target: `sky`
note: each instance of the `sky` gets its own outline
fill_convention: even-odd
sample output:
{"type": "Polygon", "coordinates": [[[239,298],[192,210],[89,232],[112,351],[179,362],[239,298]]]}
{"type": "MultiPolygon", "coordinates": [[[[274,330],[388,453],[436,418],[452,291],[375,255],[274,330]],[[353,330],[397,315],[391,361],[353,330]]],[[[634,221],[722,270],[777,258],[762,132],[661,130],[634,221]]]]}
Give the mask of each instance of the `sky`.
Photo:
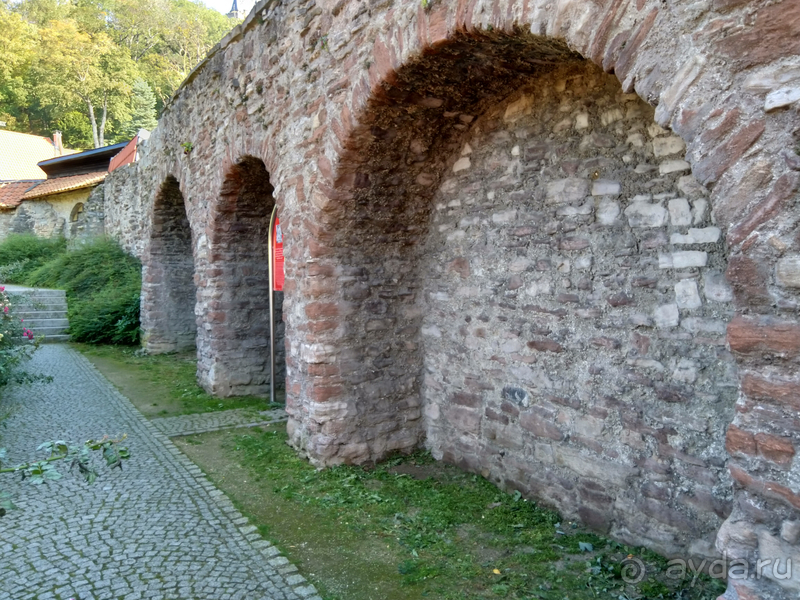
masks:
{"type": "MultiPolygon", "coordinates": [[[[224,14],[229,12],[233,4],[233,0],[200,0],[203,4],[224,14]]],[[[237,0],[238,2],[239,9],[249,11],[256,2],[253,0],[237,0]]]]}

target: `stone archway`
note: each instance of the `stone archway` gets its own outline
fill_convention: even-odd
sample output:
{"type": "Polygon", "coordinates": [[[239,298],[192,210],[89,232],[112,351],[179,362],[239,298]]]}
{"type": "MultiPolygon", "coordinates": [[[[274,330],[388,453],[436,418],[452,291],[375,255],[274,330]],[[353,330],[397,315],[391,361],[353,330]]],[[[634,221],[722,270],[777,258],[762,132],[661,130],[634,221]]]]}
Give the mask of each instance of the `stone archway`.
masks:
{"type": "Polygon", "coordinates": [[[194,269],[192,233],[179,183],[174,177],[170,176],[160,186],[153,205],[152,230],[148,256],[143,262],[142,308],[141,315],[144,346],[149,353],[173,352],[194,348],[197,330],[195,315],[196,291],[194,281],[194,269]]]}
{"type": "MultiPolygon", "coordinates": [[[[207,230],[207,257],[198,280],[202,311],[200,318],[207,326],[198,334],[198,375],[200,383],[210,392],[220,396],[244,395],[248,394],[265,395],[269,393],[269,311],[268,234],[270,219],[275,203],[268,173],[262,160],[246,155],[229,169],[222,185],[219,199],[213,207],[207,230]]],[[[276,387],[282,388],[285,371],[283,343],[283,326],[281,317],[282,293],[276,291],[276,387]]]]}
{"type": "Polygon", "coordinates": [[[725,467],[724,430],[732,418],[736,391],[735,367],[723,339],[733,296],[722,277],[727,265],[720,229],[713,225],[705,190],[691,177],[683,140],[655,124],[653,110],[636,96],[623,93],[618,81],[557,42],[522,33],[461,35],[417,58],[385,83],[369,107],[358,139],[363,145],[343,162],[338,184],[350,193],[326,217],[342,217],[326,241],[346,277],[339,303],[319,300],[305,306],[309,320],[339,324],[338,384],[322,390],[322,401],[336,400],[336,426],[328,420],[326,427],[348,435],[324,437],[330,443],[347,440],[328,460],[376,460],[392,450],[409,450],[424,442],[439,457],[557,505],[563,513],[630,542],[672,553],[689,550],[712,555],[715,532],[730,512],[731,484],[725,467]],[[703,480],[686,489],[685,479],[703,480]]]}

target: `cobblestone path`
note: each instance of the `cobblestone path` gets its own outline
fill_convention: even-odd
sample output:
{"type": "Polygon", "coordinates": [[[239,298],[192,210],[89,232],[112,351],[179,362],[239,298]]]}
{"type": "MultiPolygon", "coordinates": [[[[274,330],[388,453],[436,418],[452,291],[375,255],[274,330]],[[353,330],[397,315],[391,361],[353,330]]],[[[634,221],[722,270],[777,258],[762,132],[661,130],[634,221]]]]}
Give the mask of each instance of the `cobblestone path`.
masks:
{"type": "Polygon", "coordinates": [[[65,346],[55,345],[39,348],[28,370],[53,375],[54,382],[4,390],[0,408],[14,411],[2,433],[2,445],[9,449],[9,465],[34,456],[39,442],[55,439],[79,441],[102,435],[128,433],[132,458],[124,464],[124,471],[103,470],[94,485],[88,485],[75,474],[37,488],[5,474],[2,487],[12,492],[19,509],[0,519],[0,600],[126,600],[157,599],[168,600],[299,599],[320,600],[315,590],[279,552],[256,531],[221,492],[123,397],[81,355],[65,346]]]}
{"type": "Polygon", "coordinates": [[[287,417],[285,410],[281,409],[262,411],[256,411],[249,409],[235,409],[223,411],[150,419],[151,424],[160,432],[169,437],[191,435],[241,427],[252,427],[286,421],[287,417]]]}

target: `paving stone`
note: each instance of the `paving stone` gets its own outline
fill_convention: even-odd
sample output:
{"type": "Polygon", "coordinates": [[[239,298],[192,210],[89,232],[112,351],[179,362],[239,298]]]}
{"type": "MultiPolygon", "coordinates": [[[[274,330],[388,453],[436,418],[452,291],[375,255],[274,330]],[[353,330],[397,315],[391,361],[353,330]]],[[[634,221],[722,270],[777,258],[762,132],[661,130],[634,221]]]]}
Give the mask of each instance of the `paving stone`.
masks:
{"type": "Polygon", "coordinates": [[[249,409],[236,409],[224,411],[185,415],[153,419],[150,422],[162,433],[170,437],[192,435],[234,428],[260,426],[285,421],[287,417],[284,409],[276,409],[264,411],[256,411],[249,409]]]}
{"type": "MultiPolygon", "coordinates": [[[[40,347],[29,365],[30,370],[54,376],[53,382],[8,389],[0,401],[1,407],[13,411],[2,437],[11,463],[35,456],[36,445],[50,439],[82,440],[103,435],[127,433],[132,456],[121,471],[104,471],[91,487],[73,474],[39,488],[7,477],[3,482],[20,509],[3,517],[0,550],[0,600],[24,600],[79,597],[83,600],[94,598],[218,600],[222,598],[285,600],[317,594],[294,570],[281,573],[290,562],[249,528],[233,522],[242,515],[226,513],[216,502],[225,496],[207,483],[188,460],[78,353],[62,345],[40,347]]],[[[243,415],[212,413],[214,426],[237,426],[243,415]]],[[[187,431],[203,419],[196,418],[161,426],[165,430],[187,431]]]]}

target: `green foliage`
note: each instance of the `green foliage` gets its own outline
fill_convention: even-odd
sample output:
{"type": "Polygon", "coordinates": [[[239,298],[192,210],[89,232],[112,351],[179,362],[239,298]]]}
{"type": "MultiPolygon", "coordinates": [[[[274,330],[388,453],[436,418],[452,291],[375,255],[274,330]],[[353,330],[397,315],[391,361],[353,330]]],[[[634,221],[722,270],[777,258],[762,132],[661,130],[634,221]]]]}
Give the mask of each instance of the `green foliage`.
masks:
{"type": "Polygon", "coordinates": [[[105,345],[107,346],[78,346],[79,350],[101,369],[106,376],[144,413],[166,416],[212,412],[236,409],[265,409],[265,399],[254,396],[244,396],[217,398],[203,390],[197,383],[196,352],[150,355],[130,347],[105,345]],[[115,373],[125,373],[121,379],[115,379],[115,373]],[[110,371],[106,369],[110,364],[114,368],[110,371]]]}
{"type": "Polygon", "coordinates": [[[46,378],[35,376],[21,369],[21,364],[28,359],[38,347],[38,340],[34,340],[33,336],[14,313],[14,308],[10,299],[4,288],[0,288],[0,388],[12,381],[20,383],[42,380],[46,378]]]}
{"type": "Polygon", "coordinates": [[[156,109],[156,97],[148,84],[140,78],[133,84],[131,101],[132,103],[132,114],[130,122],[126,126],[126,137],[132,138],[137,134],[140,129],[152,130],[157,126],[156,109]]]}
{"type": "Polygon", "coordinates": [[[130,138],[130,132],[141,127],[152,129],[152,99],[140,85],[138,94],[134,87],[140,79],[156,97],[155,107],[159,110],[190,71],[235,23],[204,5],[184,0],[23,0],[11,2],[3,0],[0,4],[0,117],[10,129],[49,136],[54,129],[61,128],[67,147],[97,146],[130,138]]]}
{"type": "MultiPolygon", "coordinates": [[[[397,573],[410,591],[408,596],[458,600],[505,598],[551,600],[586,600],[598,598],[634,598],[644,600],[712,600],[724,591],[724,584],[710,579],[675,581],[664,577],[667,561],[651,552],[619,544],[582,529],[578,524],[564,522],[557,513],[524,499],[518,492],[507,494],[483,478],[434,461],[426,452],[393,459],[372,467],[339,466],[319,471],[298,457],[286,443],[286,433],[277,429],[233,437],[237,462],[248,468],[248,476],[264,481],[280,501],[295,504],[305,523],[324,523],[348,531],[340,536],[369,546],[368,540],[379,539],[398,551],[397,573]],[[652,575],[640,584],[627,584],[622,569],[631,555],[642,561],[652,575]]],[[[308,538],[293,539],[289,544],[300,544],[308,538]]]]}
{"type": "Polygon", "coordinates": [[[69,308],[70,332],[73,340],[91,343],[105,343],[136,344],[139,338],[139,297],[141,286],[141,265],[137,259],[125,253],[117,243],[109,240],[101,240],[72,251],[61,254],[27,275],[23,281],[26,285],[64,289],[67,293],[69,308]]]}
{"type": "MultiPolygon", "coordinates": [[[[65,252],[66,248],[66,240],[62,238],[42,239],[30,234],[14,234],[7,237],[0,245],[0,265],[8,265],[16,263],[24,264],[28,272],[40,266],[52,258],[65,252]]],[[[15,280],[4,278],[2,280],[9,283],[21,283],[21,279],[15,280]]]]}
{"type": "Polygon", "coordinates": [[[96,343],[136,344],[139,340],[139,298],[141,286],[141,264],[137,259],[125,253],[117,243],[109,240],[101,240],[67,252],[65,239],[44,239],[29,235],[12,235],[0,244],[0,280],[37,287],[65,289],[67,293],[71,335],[74,340],[96,343]]]}
{"type": "MultiPolygon", "coordinates": [[[[41,444],[36,450],[48,453],[45,459],[18,464],[12,467],[6,467],[3,463],[6,457],[6,450],[0,447],[0,474],[17,474],[34,485],[40,485],[50,481],[61,479],[62,475],[54,463],[64,461],[70,464],[70,470],[76,469],[87,483],[92,483],[98,478],[98,472],[92,459],[92,451],[100,454],[105,465],[109,469],[122,468],[122,462],[130,457],[130,451],[125,447],[120,445],[127,436],[116,439],[105,436],[98,440],[89,440],[81,444],[73,444],[63,441],[52,441],[41,444]]],[[[0,490],[0,517],[6,516],[7,511],[16,509],[9,494],[0,490]]]]}
{"type": "Polygon", "coordinates": [[[62,133],[64,146],[73,149],[89,149],[93,148],[93,135],[90,121],[86,115],[78,111],[70,111],[58,119],[55,125],[62,133]]]}

